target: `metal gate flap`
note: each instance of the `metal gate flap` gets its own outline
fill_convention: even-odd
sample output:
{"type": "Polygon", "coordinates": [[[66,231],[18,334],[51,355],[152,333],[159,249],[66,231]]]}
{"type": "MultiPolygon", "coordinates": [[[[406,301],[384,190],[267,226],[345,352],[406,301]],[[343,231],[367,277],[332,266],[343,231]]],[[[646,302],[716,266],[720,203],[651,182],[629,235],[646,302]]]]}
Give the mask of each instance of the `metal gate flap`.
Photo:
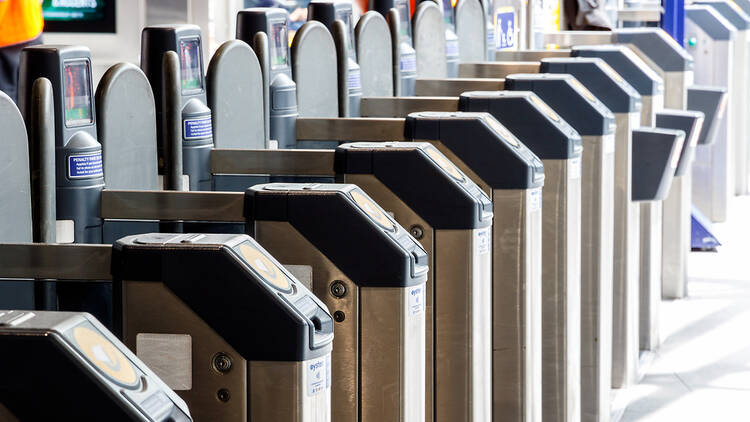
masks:
{"type": "Polygon", "coordinates": [[[293,78],[297,85],[297,95],[298,109],[300,117],[338,117],[338,98],[337,59],[336,50],[332,36],[324,25],[316,21],[309,21],[300,28],[295,35],[292,45],[293,78]]]}
{"type": "Polygon", "coordinates": [[[360,65],[362,92],[362,96],[394,96],[394,89],[392,67],[393,63],[392,42],[388,25],[383,16],[371,10],[361,17],[355,29],[356,47],[360,65]]]}
{"type": "Polygon", "coordinates": [[[0,237],[1,242],[30,242],[32,238],[32,229],[29,155],[27,135],[24,121],[19,110],[11,99],[4,93],[0,91],[0,128],[2,128],[2,141],[5,152],[0,155],[0,176],[4,182],[0,184],[0,237]]]}
{"type": "Polygon", "coordinates": [[[483,61],[485,57],[487,48],[486,21],[483,7],[479,0],[460,0],[456,7],[456,32],[458,37],[459,47],[459,57],[461,62],[483,61]]]}
{"type": "Polygon", "coordinates": [[[417,58],[417,74],[419,78],[443,78],[447,77],[446,49],[446,43],[443,16],[441,11],[435,2],[428,1],[423,1],[417,7],[413,17],[413,40],[417,58]]]}

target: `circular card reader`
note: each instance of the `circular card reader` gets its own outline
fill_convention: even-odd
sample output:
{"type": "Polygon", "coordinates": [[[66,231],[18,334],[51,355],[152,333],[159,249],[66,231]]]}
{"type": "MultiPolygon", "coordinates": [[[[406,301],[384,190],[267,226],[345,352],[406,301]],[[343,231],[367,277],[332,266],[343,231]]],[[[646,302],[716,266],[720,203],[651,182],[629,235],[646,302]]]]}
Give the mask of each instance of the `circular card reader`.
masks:
{"type": "Polygon", "coordinates": [[[483,119],[485,123],[489,126],[494,130],[507,142],[515,148],[519,148],[520,144],[518,140],[501,124],[497,120],[490,116],[485,116],[483,119]]]}
{"type": "Polygon", "coordinates": [[[250,242],[247,242],[242,244],[236,249],[250,268],[254,271],[265,281],[273,287],[286,292],[291,291],[292,282],[290,280],[277,264],[271,261],[266,253],[258,249],[258,247],[250,242]]]}
{"type": "Polygon", "coordinates": [[[117,384],[130,389],[137,389],[139,386],[139,381],[135,369],[131,363],[113,344],[88,324],[84,324],[73,328],[71,335],[74,344],[90,363],[109,379],[117,384]]]}
{"type": "Polygon", "coordinates": [[[381,208],[360,190],[353,190],[349,193],[351,197],[358,206],[374,221],[381,227],[391,232],[395,232],[396,228],[391,219],[383,212],[381,208]]]}
{"type": "Polygon", "coordinates": [[[464,176],[456,166],[434,147],[430,146],[423,149],[426,155],[430,157],[434,162],[448,174],[455,179],[462,182],[466,179],[464,176]]]}
{"type": "Polygon", "coordinates": [[[556,122],[560,122],[560,117],[548,104],[543,101],[536,95],[530,95],[529,97],[531,101],[547,115],[551,119],[556,122]]]}

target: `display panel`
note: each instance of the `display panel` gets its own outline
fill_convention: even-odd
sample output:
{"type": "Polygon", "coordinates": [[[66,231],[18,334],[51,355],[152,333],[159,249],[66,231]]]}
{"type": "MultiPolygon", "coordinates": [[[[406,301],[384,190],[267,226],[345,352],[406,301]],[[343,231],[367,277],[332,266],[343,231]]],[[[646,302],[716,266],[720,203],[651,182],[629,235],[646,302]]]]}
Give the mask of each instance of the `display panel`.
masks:
{"type": "Polygon", "coordinates": [[[411,26],[409,8],[409,2],[405,0],[399,0],[395,5],[399,15],[399,26],[400,34],[402,42],[410,43],[411,37],[411,26]],[[408,40],[404,39],[408,36],[408,40]]]}
{"type": "Polygon", "coordinates": [[[116,32],[115,23],[115,0],[43,0],[42,5],[45,24],[45,32],[91,32],[112,33],[116,32]]]}
{"type": "Polygon", "coordinates": [[[456,0],[442,0],[443,11],[444,19],[445,23],[452,25],[454,24],[454,8],[456,0]]]}
{"type": "Polygon", "coordinates": [[[88,60],[78,60],[64,63],[64,91],[65,113],[65,125],[68,127],[74,127],[88,125],[93,123],[92,96],[90,78],[90,65],[88,60]]]}
{"type": "Polygon", "coordinates": [[[283,68],[288,66],[288,29],[285,21],[280,21],[271,23],[271,68],[274,69],[283,68]]]}
{"type": "Polygon", "coordinates": [[[181,88],[183,93],[190,92],[203,89],[202,64],[200,40],[197,38],[180,40],[180,59],[181,81],[181,88]]]}

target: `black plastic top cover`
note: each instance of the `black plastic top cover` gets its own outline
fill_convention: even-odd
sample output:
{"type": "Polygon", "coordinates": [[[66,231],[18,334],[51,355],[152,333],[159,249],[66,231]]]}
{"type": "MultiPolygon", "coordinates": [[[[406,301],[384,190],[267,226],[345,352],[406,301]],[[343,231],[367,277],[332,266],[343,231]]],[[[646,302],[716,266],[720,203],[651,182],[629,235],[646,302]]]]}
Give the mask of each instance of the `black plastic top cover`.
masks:
{"type": "Polygon", "coordinates": [[[120,284],[123,280],[161,282],[247,360],[260,361],[302,361],[325,355],[331,351],[333,338],[333,320],[324,304],[254,240],[246,235],[200,234],[156,234],[128,236],[115,243],[112,260],[113,281],[120,284]]]}
{"type": "Polygon", "coordinates": [[[338,147],[335,154],[335,168],[337,174],[372,174],[406,204],[435,229],[473,229],[487,227],[492,224],[493,211],[491,199],[468,177],[431,144],[419,142],[385,142],[365,143],[345,143],[338,147]]]}
{"type": "Polygon", "coordinates": [[[529,189],[544,186],[544,168],[540,159],[506,128],[488,113],[450,112],[419,112],[409,114],[406,118],[406,136],[411,139],[439,141],[489,186],[493,189],[529,189]]]}
{"type": "Polygon", "coordinates": [[[463,93],[459,99],[459,110],[470,112],[487,112],[494,116],[501,124],[507,128],[541,159],[568,159],[582,156],[581,136],[548,105],[535,94],[528,91],[473,91],[463,93]]]}
{"type": "Polygon", "coordinates": [[[575,78],[568,74],[516,74],[506,76],[505,86],[506,90],[519,91],[532,91],[557,112],[582,136],[601,136],[615,133],[615,118],[611,111],[575,78]]]}
{"type": "Polygon", "coordinates": [[[697,111],[676,110],[670,109],[665,109],[656,113],[655,126],[659,128],[678,130],[685,132],[685,141],[675,173],[675,176],[683,176],[690,168],[690,164],[692,163],[695,150],[704,120],[704,113],[697,111]]]}
{"type": "Polygon", "coordinates": [[[642,96],[651,96],[664,93],[664,84],[662,78],[641,59],[628,47],[621,45],[607,44],[609,45],[595,45],[573,46],[571,52],[571,56],[576,57],[584,57],[599,58],[603,60],[608,64],[621,76],[642,96]]]}
{"type": "Polygon", "coordinates": [[[719,12],[706,5],[693,4],[685,8],[685,17],[693,22],[705,32],[711,40],[722,41],[733,40],[736,29],[727,20],[723,18],[719,12]]]}
{"type": "Polygon", "coordinates": [[[679,71],[688,71],[693,69],[694,61],[691,55],[681,46],[666,32],[660,28],[622,28],[614,31],[614,38],[617,43],[630,44],[634,46],[664,71],[668,72],[679,71]]]}
{"type": "Polygon", "coordinates": [[[271,183],[253,186],[245,192],[245,214],[248,222],[267,221],[281,221],[290,223],[294,228],[348,276],[357,285],[363,287],[406,287],[425,283],[428,272],[428,260],[427,253],[416,240],[378,205],[359,187],[349,184],[283,183],[271,183]]]}
{"type": "Polygon", "coordinates": [[[642,106],[640,95],[628,82],[603,60],[596,58],[589,58],[574,57],[570,58],[546,58],[541,61],[540,73],[551,73],[570,74],[580,81],[614,113],[624,113],[639,112],[642,106]]]}
{"type": "Polygon", "coordinates": [[[719,122],[724,118],[727,102],[727,90],[725,87],[709,86],[701,86],[695,85],[688,88],[688,110],[700,111],[704,113],[704,123],[698,139],[698,145],[708,145],[714,143],[716,133],[719,127],[719,122]]]}
{"type": "Polygon", "coordinates": [[[656,128],[640,128],[632,131],[632,191],[631,196],[633,201],[647,201],[664,200],[668,196],[685,138],[684,131],[656,128]]]}
{"type": "Polygon", "coordinates": [[[0,401],[14,416],[10,420],[31,421],[125,421],[186,422],[192,421],[185,402],[108,330],[88,313],[0,310],[0,401]]]}
{"type": "Polygon", "coordinates": [[[719,14],[730,22],[733,26],[739,30],[745,30],[750,29],[750,17],[733,1],[720,1],[714,0],[710,1],[698,0],[692,4],[706,5],[715,9],[719,14]]]}

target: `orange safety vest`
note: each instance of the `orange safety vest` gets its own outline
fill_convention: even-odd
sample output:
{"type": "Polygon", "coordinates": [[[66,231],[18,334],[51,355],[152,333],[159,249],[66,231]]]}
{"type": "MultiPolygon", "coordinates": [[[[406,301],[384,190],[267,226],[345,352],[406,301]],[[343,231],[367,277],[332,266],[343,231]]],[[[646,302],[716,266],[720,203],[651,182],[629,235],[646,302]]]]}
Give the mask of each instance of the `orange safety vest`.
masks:
{"type": "Polygon", "coordinates": [[[31,40],[40,35],[44,27],[41,0],[0,0],[0,47],[12,45],[31,40]]]}

